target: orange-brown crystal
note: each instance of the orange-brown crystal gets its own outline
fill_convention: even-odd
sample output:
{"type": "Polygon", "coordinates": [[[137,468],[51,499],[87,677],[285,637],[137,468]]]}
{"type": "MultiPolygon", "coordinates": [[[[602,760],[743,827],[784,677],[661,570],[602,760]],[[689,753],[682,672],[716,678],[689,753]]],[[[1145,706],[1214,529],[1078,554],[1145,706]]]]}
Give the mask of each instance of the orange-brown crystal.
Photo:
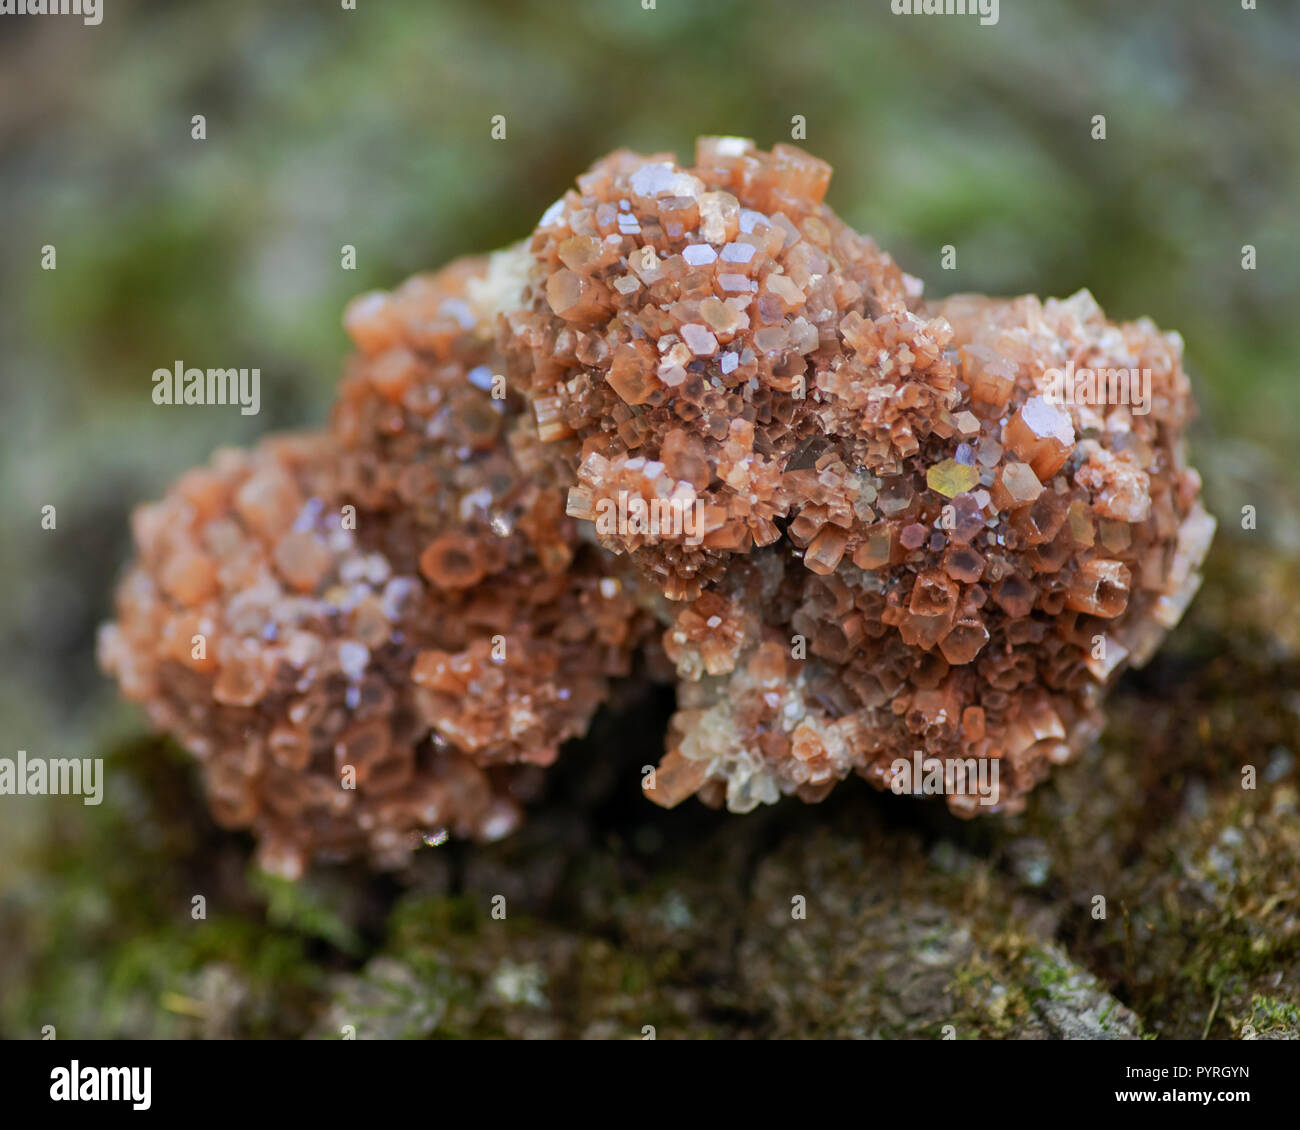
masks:
{"type": "Polygon", "coordinates": [[[218,818],[257,832],[265,865],[296,875],[311,858],[361,854],[392,864],[434,830],[493,839],[517,824],[516,782],[554,760],[642,651],[675,667],[678,697],[664,759],[645,795],[669,807],[691,795],[742,812],[791,794],[815,802],[852,772],[886,789],[913,755],[998,767],[997,796],[948,795],[953,812],[1017,811],[1033,786],[1097,734],[1103,692],[1125,666],[1143,664],[1192,599],[1213,528],[1182,445],[1193,406],[1178,339],[1144,321],[1112,324],[1085,290],[1066,300],[958,295],[933,303],[875,242],[851,230],[824,203],[830,166],[788,145],[766,153],[740,138],[701,138],[693,165],[620,151],[594,164],[517,247],[354,300],[344,318],[355,345],[326,434],[268,440],[251,453],[222,452],[133,519],[139,558],[118,590],[118,619],[102,631],[100,657],[124,690],[199,757],[218,818]],[[1147,405],[1063,404],[1047,375],[1067,360],[1150,371],[1147,405]],[[666,527],[624,520],[635,508],[691,520],[666,527]]]}

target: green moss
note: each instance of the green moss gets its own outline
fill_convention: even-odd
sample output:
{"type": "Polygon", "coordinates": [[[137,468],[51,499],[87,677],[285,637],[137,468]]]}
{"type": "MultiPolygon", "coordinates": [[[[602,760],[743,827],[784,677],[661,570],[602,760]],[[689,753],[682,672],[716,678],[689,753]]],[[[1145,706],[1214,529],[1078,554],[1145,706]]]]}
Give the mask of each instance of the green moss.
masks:
{"type": "Polygon", "coordinates": [[[1238,1037],[1300,1039],[1300,1009],[1292,1002],[1255,994],[1251,1001],[1251,1012],[1246,1020],[1238,1025],[1235,1033],[1238,1037]]]}
{"type": "Polygon", "coordinates": [[[248,873],[249,890],[266,900],[268,924],[307,938],[317,938],[349,956],[359,956],[364,950],[364,945],[357,931],[344,920],[338,907],[332,904],[312,882],[297,883],[273,876],[254,867],[248,873]]]}

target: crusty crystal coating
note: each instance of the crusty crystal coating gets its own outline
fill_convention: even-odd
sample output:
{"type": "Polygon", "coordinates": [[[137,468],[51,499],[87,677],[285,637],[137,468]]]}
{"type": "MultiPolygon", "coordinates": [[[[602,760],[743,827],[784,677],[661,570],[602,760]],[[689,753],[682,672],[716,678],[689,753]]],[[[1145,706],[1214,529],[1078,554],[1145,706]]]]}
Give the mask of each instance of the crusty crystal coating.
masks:
{"type": "Polygon", "coordinates": [[[521,245],[353,301],[344,321],[356,344],[325,436],[271,440],[249,454],[224,452],[135,516],[139,559],[119,590],[117,622],[104,628],[100,655],[124,689],[202,760],[217,816],[256,830],[265,862],[292,875],[312,857],[358,854],[392,864],[433,829],[490,839],[514,827],[522,775],[553,760],[562,741],[583,732],[613,677],[629,675],[639,653],[676,668],[677,703],[662,764],[645,782],[648,797],[669,806],[691,795],[742,812],[789,794],[816,801],[852,772],[885,789],[923,763],[967,767],[972,779],[941,777],[954,812],[1017,811],[1031,788],[1099,732],[1102,695],[1124,667],[1145,663],[1192,598],[1214,528],[1182,444],[1193,405],[1178,338],[1146,322],[1111,324],[1085,290],[1066,300],[923,299],[921,285],[823,204],[830,166],[788,145],[766,154],[740,138],[701,138],[693,166],[620,151],[592,166],[521,245]],[[1075,388],[1060,375],[1103,374],[1075,388]]]}
{"type": "Polygon", "coordinates": [[[403,862],[425,834],[499,838],[517,826],[518,763],[550,764],[563,740],[584,732],[611,676],[626,674],[643,615],[620,583],[597,566],[598,550],[578,544],[560,493],[522,476],[501,436],[516,411],[491,393],[492,339],[463,298],[467,283],[486,274],[486,260],[411,280],[392,295],[367,295],[350,306],[345,323],[360,347],[342,384],[330,435],[269,439],[252,452],[220,451],[208,468],[187,472],[162,502],[137,509],[133,521],[139,559],[119,589],[116,622],[101,630],[100,659],[160,728],[173,732],[202,762],[214,813],[224,825],[254,829],[266,867],[295,876],[312,856],[340,858],[364,852],[380,864],[403,862]]]}
{"type": "MultiPolygon", "coordinates": [[[[853,232],[822,203],[830,168],[790,146],[764,154],[742,139],[704,138],[689,169],[666,157],[617,153],[595,165],[544,219],[529,247],[533,262],[522,303],[503,320],[502,347],[568,491],[568,513],[591,522],[595,537],[679,602],[663,641],[681,676],[666,760],[647,795],[668,805],[693,792],[741,812],[790,792],[815,801],[851,771],[887,788],[901,759],[997,760],[1001,787],[982,803],[1015,810],[1037,780],[1096,734],[1101,690],[1125,664],[1144,662],[1194,594],[1214,523],[1198,503],[1199,476],[1186,465],[1181,438],[1192,406],[1178,339],[1145,322],[1111,325],[1086,291],[1064,302],[958,296],[933,305],[872,241],[853,232]],[[599,523],[619,493],[698,508],[697,543],[599,523]],[[1145,402],[1096,405],[1052,382],[1051,370],[1068,366],[1148,374],[1145,402]]],[[[982,797],[970,788],[947,793],[953,810],[970,815],[982,797]]]]}

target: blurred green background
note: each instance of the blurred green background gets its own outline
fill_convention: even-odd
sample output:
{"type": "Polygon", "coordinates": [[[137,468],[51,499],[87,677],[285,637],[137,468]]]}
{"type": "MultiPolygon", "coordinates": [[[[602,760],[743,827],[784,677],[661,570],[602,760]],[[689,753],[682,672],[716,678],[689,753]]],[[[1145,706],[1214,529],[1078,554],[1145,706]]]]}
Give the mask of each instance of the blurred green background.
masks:
{"type": "MultiPolygon", "coordinates": [[[[1244,502],[1260,508],[1259,535],[1293,556],[1300,548],[1294,432],[1300,419],[1300,216],[1300,5],[1268,0],[1245,12],[1238,0],[1002,0],[996,27],[969,17],[893,16],[887,0],[708,0],[506,2],[473,0],[314,2],[106,0],[102,26],[85,28],[76,18],[5,17],[0,20],[0,466],[1,712],[6,756],[87,756],[141,726],[93,666],[93,636],[129,551],[127,512],[218,446],[323,421],[346,344],[339,317],[350,295],[521,237],[589,162],[618,146],[690,156],[699,133],[752,136],[763,148],[790,139],[794,116],[806,120],[804,147],[835,166],[829,201],[852,225],[869,232],[936,296],[957,291],[1067,295],[1088,286],[1112,318],[1147,316],[1183,334],[1202,409],[1193,457],[1228,540],[1244,502]],[[249,418],[232,409],[153,406],[151,372],[183,358],[187,365],[261,367],[262,414],[249,418]],[[41,506],[57,506],[57,530],[40,529],[41,506]],[[957,270],[939,270],[943,245],[957,247],[957,270]],[[341,245],[356,246],[357,270],[340,269],[341,245]],[[192,115],[206,115],[206,141],[191,139],[192,115]],[[1258,270],[1241,269],[1244,244],[1257,248],[1258,270]],[[57,248],[57,270],[41,270],[43,245],[57,248]],[[1106,116],[1106,141],[1090,137],[1096,114],[1106,116]],[[506,116],[506,139],[490,137],[495,114],[506,116]]],[[[22,841],[44,817],[41,804],[8,807],[0,836],[22,841]]],[[[0,885],[22,855],[0,850],[0,885]]]]}

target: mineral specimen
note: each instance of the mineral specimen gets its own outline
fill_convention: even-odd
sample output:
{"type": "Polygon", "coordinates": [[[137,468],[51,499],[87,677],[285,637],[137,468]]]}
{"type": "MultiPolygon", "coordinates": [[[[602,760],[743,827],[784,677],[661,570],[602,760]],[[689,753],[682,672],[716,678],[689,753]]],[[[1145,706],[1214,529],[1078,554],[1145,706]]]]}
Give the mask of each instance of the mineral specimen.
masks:
{"type": "Polygon", "coordinates": [[[266,868],[295,877],[312,857],[341,858],[364,851],[379,864],[401,863],[421,838],[443,832],[494,840],[514,830],[532,766],[550,764],[563,740],[585,731],[611,676],[626,674],[647,620],[624,587],[598,567],[598,551],[580,544],[559,491],[524,475],[502,438],[519,404],[490,396],[493,339],[467,295],[493,284],[489,262],[481,259],[411,280],[392,295],[365,295],[349,308],[345,322],[359,348],[341,388],[329,434],[268,440],[251,453],[220,451],[209,468],[186,473],[162,502],[136,510],[133,527],[140,557],[118,591],[118,619],[100,634],[101,660],[159,728],[171,731],[202,763],[214,814],[224,825],[254,829],[266,868]]]}
{"type": "Polygon", "coordinates": [[[901,793],[914,765],[938,765],[937,787],[957,814],[1020,810],[1031,787],[1096,736],[1103,693],[1125,666],[1144,664],[1194,596],[1213,528],[1182,445],[1193,406],[1177,337],[1140,322],[1110,324],[1085,290],[1066,300],[923,299],[921,285],[823,204],[830,166],[786,145],[765,154],[740,138],[702,138],[691,168],[666,155],[611,154],[582,176],[523,244],[354,302],[344,320],[357,346],[326,436],[269,442],[250,455],[224,453],[135,518],[140,560],[124,583],[100,653],[124,689],[203,761],[217,815],[259,833],[265,858],[293,874],[312,856],[360,852],[394,863],[431,827],[490,838],[513,828],[529,765],[549,764],[562,741],[583,731],[612,677],[629,675],[639,653],[675,666],[678,698],[664,758],[645,793],[669,807],[690,795],[741,812],[790,794],[817,801],[850,772],[901,793]],[[1142,375],[1144,399],[1061,396],[1057,373],[1080,367],[1142,375]]]}

